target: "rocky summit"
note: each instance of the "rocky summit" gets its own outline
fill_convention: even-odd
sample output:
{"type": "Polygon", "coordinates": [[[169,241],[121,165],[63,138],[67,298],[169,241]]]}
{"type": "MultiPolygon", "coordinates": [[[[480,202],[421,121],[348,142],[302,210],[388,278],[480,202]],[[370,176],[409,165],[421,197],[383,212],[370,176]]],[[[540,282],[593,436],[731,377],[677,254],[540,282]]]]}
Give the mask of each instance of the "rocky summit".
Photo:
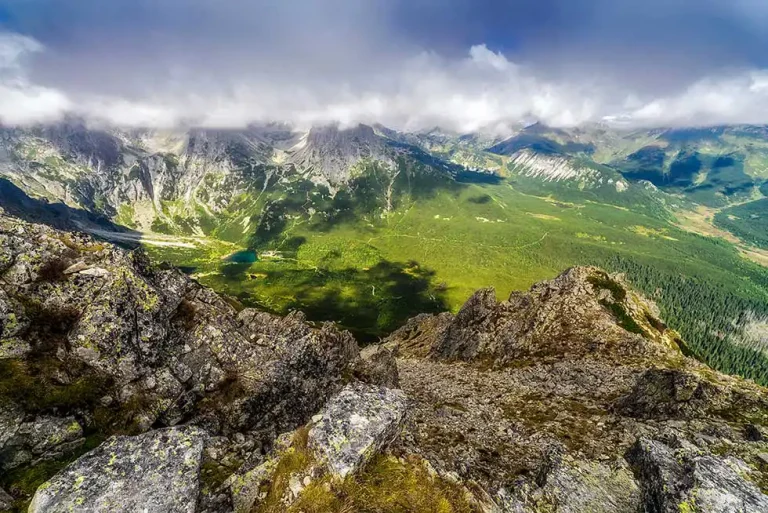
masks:
{"type": "Polygon", "coordinates": [[[298,311],[282,318],[212,292],[173,267],[151,263],[141,250],[128,251],[79,233],[32,223],[0,213],[0,510],[42,512],[72,511],[179,512],[413,512],[458,513],[586,512],[671,513],[768,512],[768,390],[745,380],[720,374],[691,358],[682,337],[661,319],[658,308],[620,277],[593,267],[578,267],[499,302],[493,289],[481,289],[455,314],[418,315],[378,344],[359,349],[354,337],[330,324],[311,324],[298,311]]]}

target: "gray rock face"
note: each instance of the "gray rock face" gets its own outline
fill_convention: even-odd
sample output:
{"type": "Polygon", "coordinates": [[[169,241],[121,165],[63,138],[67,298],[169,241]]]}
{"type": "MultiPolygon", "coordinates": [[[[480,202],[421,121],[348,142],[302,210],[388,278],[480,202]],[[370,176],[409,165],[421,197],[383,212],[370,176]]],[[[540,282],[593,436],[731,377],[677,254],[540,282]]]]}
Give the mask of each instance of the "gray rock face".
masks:
{"type": "Polygon", "coordinates": [[[1,489],[0,490],[0,511],[10,510],[13,505],[13,499],[8,493],[1,489]]]}
{"type": "Polygon", "coordinates": [[[396,436],[406,411],[406,397],[402,391],[360,384],[354,384],[346,387],[329,401],[321,413],[322,417],[318,420],[309,432],[309,446],[314,452],[318,460],[324,463],[332,474],[342,479],[358,471],[367,461],[396,436]]]}
{"type": "Polygon", "coordinates": [[[747,402],[746,398],[718,386],[694,374],[674,369],[653,369],[645,372],[638,378],[632,392],[620,400],[617,408],[626,415],[643,418],[694,418],[710,411],[736,407],[736,403],[747,402]]]}
{"type": "Polygon", "coordinates": [[[360,353],[360,358],[355,374],[357,378],[366,383],[394,389],[399,387],[399,375],[395,356],[393,351],[381,345],[375,345],[364,348],[360,353]]]}
{"type": "MultiPolygon", "coordinates": [[[[156,424],[170,426],[192,418],[218,432],[267,428],[284,431],[305,423],[341,385],[341,375],[351,372],[359,352],[354,337],[327,324],[317,329],[309,326],[300,313],[283,318],[253,310],[236,311],[226,301],[174,269],[153,267],[141,252],[130,253],[77,234],[57,232],[45,226],[28,224],[0,214],[0,230],[10,263],[1,274],[8,300],[4,309],[0,304],[0,324],[28,347],[60,368],[56,383],[90,383],[100,397],[107,395],[115,399],[109,408],[130,429],[143,431],[156,424]],[[66,273],[81,264],[94,273],[66,273]]],[[[6,356],[23,358],[23,347],[6,356]]],[[[41,376],[41,385],[52,376],[41,376]]]]}
{"type": "Polygon", "coordinates": [[[60,418],[49,416],[39,416],[28,421],[24,421],[24,414],[20,409],[11,405],[0,408],[0,470],[10,470],[19,466],[36,462],[42,460],[54,459],[81,446],[84,442],[82,426],[73,417],[60,418]]]}
{"type": "Polygon", "coordinates": [[[29,508],[30,513],[50,513],[78,511],[89,512],[102,512],[113,511],[159,513],[194,513],[198,494],[198,477],[205,433],[194,427],[162,429],[135,437],[116,437],[109,440],[93,451],[80,458],[39,488],[29,508]]]}
{"type": "Polygon", "coordinates": [[[418,316],[384,341],[386,347],[399,350],[398,367],[401,386],[409,398],[409,413],[394,451],[425,455],[438,473],[480,486],[488,495],[483,502],[491,512],[537,513],[542,511],[671,512],[686,500],[707,505],[709,511],[727,511],[740,499],[753,511],[766,511],[761,493],[748,479],[765,483],[765,441],[761,441],[768,407],[766,390],[746,381],[717,374],[695,361],[684,358],[676,346],[676,334],[659,320],[653,304],[645,301],[618,278],[594,268],[574,268],[554,280],[537,284],[528,293],[513,293],[509,300],[497,304],[491,289],[480,290],[457,315],[418,316]],[[677,437],[683,452],[669,450],[668,461],[658,455],[663,464],[638,464],[632,448],[638,439],[665,440],[677,437]]]}
{"type": "Polygon", "coordinates": [[[412,336],[418,336],[421,345],[429,344],[429,355],[438,359],[471,361],[482,360],[504,365],[523,358],[579,357],[589,354],[614,358],[622,356],[657,358],[678,351],[674,341],[676,334],[655,320],[655,306],[633,292],[618,278],[593,267],[577,267],[568,270],[553,280],[536,284],[526,293],[515,292],[505,301],[497,304],[494,289],[482,289],[470,298],[455,317],[437,316],[421,318],[417,325],[395,333],[386,340],[388,344],[410,344],[412,336]],[[634,321],[631,325],[622,325],[614,312],[619,310],[634,321]]]}
{"type": "MultiPolygon", "coordinates": [[[[281,317],[250,309],[238,311],[221,297],[168,266],[151,266],[143,252],[129,252],[80,234],[60,231],[12,218],[0,212],[0,284],[0,330],[0,364],[11,373],[0,371],[0,472],[50,459],[68,460],[83,441],[83,430],[104,434],[135,433],[182,424],[195,424],[224,439],[247,436],[254,444],[270,444],[272,436],[304,425],[356,370],[359,351],[353,336],[330,325],[309,325],[301,313],[281,317]]],[[[242,461],[247,456],[237,443],[227,443],[229,461],[242,461]]],[[[19,495],[18,488],[9,485],[10,492],[19,495]]]]}
{"type": "Polygon", "coordinates": [[[510,490],[504,489],[497,493],[496,501],[504,512],[555,511],[562,513],[613,513],[620,512],[633,513],[641,511],[641,500],[640,491],[629,468],[623,460],[610,464],[577,460],[566,456],[554,462],[550,461],[541,470],[535,480],[522,482],[510,490]]]}
{"type": "Polygon", "coordinates": [[[643,489],[645,511],[656,513],[676,513],[680,511],[696,511],[702,513],[755,513],[768,511],[768,498],[754,484],[743,477],[752,471],[743,461],[733,458],[724,459],[701,453],[694,448],[682,447],[676,450],[658,441],[640,439],[627,455],[640,481],[643,489]]]}
{"type": "Polygon", "coordinates": [[[382,161],[389,164],[394,164],[396,154],[395,149],[388,145],[387,139],[376,134],[372,127],[365,125],[360,125],[354,128],[340,129],[336,126],[315,127],[310,130],[296,150],[291,153],[289,158],[298,168],[307,170],[325,179],[330,184],[334,185],[348,181],[351,176],[350,167],[363,158],[382,161]]]}

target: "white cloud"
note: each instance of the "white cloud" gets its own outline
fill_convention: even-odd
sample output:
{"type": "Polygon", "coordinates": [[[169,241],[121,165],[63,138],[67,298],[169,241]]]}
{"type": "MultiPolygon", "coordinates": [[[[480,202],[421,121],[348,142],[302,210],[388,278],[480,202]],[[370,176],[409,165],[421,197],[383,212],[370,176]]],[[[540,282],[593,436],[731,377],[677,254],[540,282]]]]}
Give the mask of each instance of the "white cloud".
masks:
{"type": "Polygon", "coordinates": [[[24,67],[24,61],[31,53],[43,51],[42,46],[36,41],[26,37],[15,34],[0,33],[0,123],[11,125],[54,121],[66,113],[72,106],[66,96],[57,90],[31,84],[26,75],[24,67]]]}
{"type": "Polygon", "coordinates": [[[656,98],[595,76],[590,79],[544,79],[530,68],[511,61],[483,45],[472,46],[464,58],[449,59],[428,51],[378,67],[374,64],[365,73],[324,75],[297,80],[295,74],[283,74],[280,69],[243,68],[240,78],[235,71],[217,81],[209,76],[196,80],[194,73],[182,73],[184,80],[146,80],[153,86],[126,94],[91,87],[85,92],[75,85],[32,81],[34,59],[47,51],[37,41],[17,34],[0,33],[0,122],[7,125],[52,122],[70,113],[93,120],[131,127],[170,127],[181,124],[220,128],[239,127],[259,121],[287,121],[303,127],[335,121],[345,125],[379,122],[396,128],[417,129],[437,126],[462,132],[504,127],[517,122],[535,119],[556,126],[569,126],[600,120],[620,120],[623,124],[647,126],[734,123],[768,123],[768,70],[755,70],[697,81],[676,93],[656,98]]]}

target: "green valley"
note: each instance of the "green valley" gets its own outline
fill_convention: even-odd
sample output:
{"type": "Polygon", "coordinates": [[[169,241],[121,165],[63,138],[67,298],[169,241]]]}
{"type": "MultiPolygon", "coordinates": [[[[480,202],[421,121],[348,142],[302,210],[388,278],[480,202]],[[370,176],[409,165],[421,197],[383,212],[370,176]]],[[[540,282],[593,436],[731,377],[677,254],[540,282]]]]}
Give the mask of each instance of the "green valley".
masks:
{"type": "Polygon", "coordinates": [[[736,345],[737,339],[722,338],[745,310],[768,316],[768,270],[743,258],[731,244],[678,229],[662,217],[636,212],[623,206],[586,199],[580,203],[544,196],[506,181],[496,184],[458,184],[383,215],[369,215],[320,228],[306,218],[294,219],[271,240],[258,248],[259,260],[252,263],[227,262],[226,255],[204,246],[194,250],[153,246],[146,247],[153,258],[191,267],[200,281],[245,303],[284,313],[295,308],[306,312],[311,320],[336,320],[365,341],[385,335],[417,312],[457,310],[474,290],[493,285],[504,298],[512,291],[527,289],[532,283],[557,275],[562,269],[579,264],[595,264],[626,275],[635,284],[658,302],[663,314],[691,345],[691,351],[719,368],[763,380],[768,374],[768,365],[760,352],[736,345]]]}

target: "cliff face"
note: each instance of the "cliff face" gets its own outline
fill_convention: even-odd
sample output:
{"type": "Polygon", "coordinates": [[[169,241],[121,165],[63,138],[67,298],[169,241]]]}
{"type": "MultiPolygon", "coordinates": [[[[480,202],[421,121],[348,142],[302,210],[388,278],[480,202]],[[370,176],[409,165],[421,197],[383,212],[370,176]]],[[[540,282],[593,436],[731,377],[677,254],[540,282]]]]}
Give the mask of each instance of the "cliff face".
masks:
{"type": "Polygon", "coordinates": [[[595,268],[576,268],[498,303],[492,288],[478,291],[457,314],[419,315],[379,345],[359,350],[354,338],[330,325],[312,326],[298,312],[283,318],[235,305],[169,267],[151,265],[140,252],[128,252],[79,234],[31,224],[0,213],[0,485],[0,509],[22,509],[35,494],[30,511],[100,510],[123,511],[374,511],[613,512],[768,511],[768,451],[768,393],[750,382],[720,374],[682,355],[680,337],[660,320],[657,308],[618,278],[595,268]]]}

